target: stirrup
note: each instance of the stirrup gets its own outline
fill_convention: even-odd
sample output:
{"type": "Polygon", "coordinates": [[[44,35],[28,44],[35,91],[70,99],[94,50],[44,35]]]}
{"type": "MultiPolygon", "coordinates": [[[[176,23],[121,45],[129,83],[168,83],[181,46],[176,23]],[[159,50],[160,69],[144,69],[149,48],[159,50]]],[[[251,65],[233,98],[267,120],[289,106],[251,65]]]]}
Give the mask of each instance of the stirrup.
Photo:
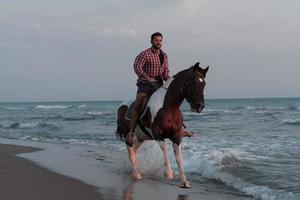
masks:
{"type": "Polygon", "coordinates": [[[133,142],[135,134],[134,132],[129,132],[126,136],[125,140],[128,145],[131,146],[133,145],[133,142]],[[132,139],[131,140],[133,141],[128,141],[128,136],[131,135],[132,135],[132,139]]]}

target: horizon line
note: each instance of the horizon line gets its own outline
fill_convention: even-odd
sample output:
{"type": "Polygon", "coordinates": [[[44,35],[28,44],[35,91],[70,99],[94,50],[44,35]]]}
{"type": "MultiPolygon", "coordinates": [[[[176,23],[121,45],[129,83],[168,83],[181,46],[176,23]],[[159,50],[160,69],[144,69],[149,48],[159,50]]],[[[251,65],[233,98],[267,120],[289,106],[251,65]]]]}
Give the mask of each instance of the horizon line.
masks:
{"type": "MultiPolygon", "coordinates": [[[[103,99],[101,100],[46,100],[38,101],[34,100],[30,101],[0,101],[0,103],[43,103],[60,102],[97,102],[114,101],[123,101],[128,99],[103,99]]],[[[277,99],[294,98],[300,98],[300,96],[289,96],[291,97],[285,96],[287,97],[209,97],[204,99],[209,100],[227,100],[232,99],[230,100],[239,99],[277,99]]]]}

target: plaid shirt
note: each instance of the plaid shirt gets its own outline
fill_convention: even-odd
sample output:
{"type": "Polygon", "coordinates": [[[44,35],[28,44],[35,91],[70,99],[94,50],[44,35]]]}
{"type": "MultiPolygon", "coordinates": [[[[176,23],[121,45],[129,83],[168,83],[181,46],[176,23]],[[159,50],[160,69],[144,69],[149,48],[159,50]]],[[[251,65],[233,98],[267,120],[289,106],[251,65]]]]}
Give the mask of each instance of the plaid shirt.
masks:
{"type": "Polygon", "coordinates": [[[164,51],[160,50],[164,58],[161,66],[160,61],[159,54],[151,47],[141,52],[136,58],[134,64],[134,70],[138,77],[137,83],[142,82],[140,81],[146,80],[144,76],[143,77],[144,72],[147,76],[154,78],[157,78],[159,75],[163,80],[167,80],[170,77],[169,72],[168,63],[168,59],[167,55],[164,51]]]}

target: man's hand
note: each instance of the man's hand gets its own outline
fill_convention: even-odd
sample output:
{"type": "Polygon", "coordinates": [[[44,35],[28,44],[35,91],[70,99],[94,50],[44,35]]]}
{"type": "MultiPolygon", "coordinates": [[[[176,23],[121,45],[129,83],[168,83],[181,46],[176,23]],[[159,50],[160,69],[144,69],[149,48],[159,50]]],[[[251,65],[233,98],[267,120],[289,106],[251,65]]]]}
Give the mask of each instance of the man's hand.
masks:
{"type": "Polygon", "coordinates": [[[147,80],[148,81],[152,83],[157,82],[157,80],[151,77],[148,77],[147,80]]]}
{"type": "Polygon", "coordinates": [[[145,72],[143,75],[147,81],[151,82],[152,83],[157,82],[157,80],[152,77],[149,77],[145,72]]]}

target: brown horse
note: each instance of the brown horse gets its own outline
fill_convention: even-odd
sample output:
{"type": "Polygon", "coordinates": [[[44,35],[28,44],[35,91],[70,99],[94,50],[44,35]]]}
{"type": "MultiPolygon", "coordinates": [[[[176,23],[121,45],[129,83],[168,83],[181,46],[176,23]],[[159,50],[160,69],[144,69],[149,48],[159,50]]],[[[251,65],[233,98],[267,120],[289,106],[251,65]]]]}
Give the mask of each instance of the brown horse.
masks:
{"type": "MultiPolygon", "coordinates": [[[[130,160],[133,170],[133,175],[135,179],[141,179],[141,173],[138,169],[136,159],[137,155],[137,151],[144,140],[157,140],[163,152],[166,170],[165,171],[165,177],[171,180],[174,176],[168,155],[168,146],[164,139],[169,139],[172,141],[177,165],[178,165],[181,187],[189,188],[191,184],[187,181],[184,170],[182,154],[182,139],[185,135],[185,131],[183,123],[183,117],[180,108],[180,106],[185,98],[190,105],[192,112],[201,112],[204,107],[204,95],[203,93],[206,83],[204,79],[209,68],[209,65],[204,69],[200,67],[198,62],[195,65],[178,73],[174,76],[166,81],[167,82],[151,96],[143,113],[139,118],[134,139],[134,143],[132,147],[127,144],[127,148],[130,160]]],[[[128,102],[120,105],[117,112],[117,129],[116,134],[118,138],[124,141],[124,139],[129,131],[130,120],[128,116],[130,116],[130,108],[132,107],[132,103],[128,102]]]]}

